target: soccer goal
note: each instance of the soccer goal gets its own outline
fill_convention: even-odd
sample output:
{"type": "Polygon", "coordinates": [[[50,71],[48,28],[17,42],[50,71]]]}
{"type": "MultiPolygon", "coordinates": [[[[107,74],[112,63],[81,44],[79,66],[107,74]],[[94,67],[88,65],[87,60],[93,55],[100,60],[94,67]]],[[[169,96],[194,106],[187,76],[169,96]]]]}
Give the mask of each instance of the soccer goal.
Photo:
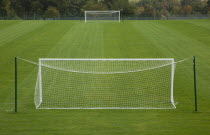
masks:
{"type": "Polygon", "coordinates": [[[173,94],[174,73],[175,67],[174,59],[170,58],[168,59],[39,59],[39,67],[34,99],[36,108],[39,109],[171,109],[176,108],[174,101],[173,94]]]}
{"type": "Polygon", "coordinates": [[[120,22],[120,11],[85,11],[85,23],[89,21],[104,20],[115,21],[120,22]]]}

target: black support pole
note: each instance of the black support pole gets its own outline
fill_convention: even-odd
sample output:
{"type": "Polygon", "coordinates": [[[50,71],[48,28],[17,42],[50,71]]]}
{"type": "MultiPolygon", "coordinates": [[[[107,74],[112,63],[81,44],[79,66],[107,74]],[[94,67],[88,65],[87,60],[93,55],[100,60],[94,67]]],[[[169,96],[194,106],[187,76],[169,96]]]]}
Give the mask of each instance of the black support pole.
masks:
{"type": "Polygon", "coordinates": [[[197,106],[197,95],[196,82],[196,59],[194,55],[193,58],[193,65],[194,79],[194,100],[195,108],[195,112],[197,112],[198,111],[197,106]]]}
{"type": "Polygon", "coordinates": [[[17,112],[17,57],[15,57],[15,112],[17,112]]]}

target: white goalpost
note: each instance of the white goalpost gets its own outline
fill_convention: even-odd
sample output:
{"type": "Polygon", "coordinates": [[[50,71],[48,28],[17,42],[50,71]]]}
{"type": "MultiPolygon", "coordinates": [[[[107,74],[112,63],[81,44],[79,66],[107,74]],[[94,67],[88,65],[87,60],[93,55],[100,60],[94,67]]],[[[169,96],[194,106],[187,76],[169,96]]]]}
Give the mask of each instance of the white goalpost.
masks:
{"type": "Polygon", "coordinates": [[[51,59],[43,58],[39,60],[39,69],[38,73],[34,99],[35,105],[37,109],[172,109],[176,108],[174,101],[173,90],[175,63],[173,58],[161,59],[163,58],[157,59],[51,59]]]}
{"type": "Polygon", "coordinates": [[[121,17],[120,14],[120,10],[118,11],[119,10],[115,10],[111,11],[85,11],[85,23],[89,21],[104,20],[115,21],[120,22],[121,18],[120,20],[121,17]]]}

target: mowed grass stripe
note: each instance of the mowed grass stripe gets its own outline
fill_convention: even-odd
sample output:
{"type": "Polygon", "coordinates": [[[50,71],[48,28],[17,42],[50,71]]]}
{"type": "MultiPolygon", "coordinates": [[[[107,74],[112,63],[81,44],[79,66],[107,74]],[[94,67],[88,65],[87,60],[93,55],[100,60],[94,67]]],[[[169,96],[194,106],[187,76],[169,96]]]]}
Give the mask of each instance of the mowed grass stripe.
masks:
{"type": "Polygon", "coordinates": [[[0,31],[4,29],[8,29],[6,28],[13,26],[11,25],[15,25],[22,22],[23,21],[14,21],[16,20],[10,21],[0,20],[0,31]],[[6,22],[8,23],[5,23],[6,22]]]}
{"type": "Polygon", "coordinates": [[[1,42],[0,46],[1,46],[11,41],[12,40],[14,40],[19,37],[41,26],[42,25],[43,25],[47,22],[41,21],[36,21],[38,22],[30,21],[24,21],[22,22],[21,22],[11,26],[4,29],[0,30],[0,36],[1,42]]]}
{"type": "Polygon", "coordinates": [[[133,26],[128,20],[127,22],[123,22],[119,24],[108,25],[105,25],[104,32],[105,56],[111,58],[151,58],[155,56],[157,56],[158,52],[155,51],[152,46],[150,41],[141,33],[140,34],[139,30],[134,27],[133,26]],[[150,54],[150,56],[147,55],[150,54]]]}
{"type": "MultiPolygon", "coordinates": [[[[193,49],[195,47],[203,49],[203,50],[198,49],[201,51],[210,49],[210,45],[209,47],[208,44],[210,41],[209,34],[210,36],[210,30],[205,27],[203,27],[202,23],[207,21],[206,20],[202,21],[201,24],[196,20],[195,22],[193,21],[189,21],[189,20],[187,21],[179,22],[178,26],[175,20],[173,23],[163,23],[161,24],[165,26],[169,29],[173,29],[171,30],[174,31],[184,38],[187,38],[184,40],[187,40],[186,44],[191,48],[193,49]],[[193,43],[189,42],[191,38],[193,43]],[[193,30],[192,28],[193,26],[193,30]],[[198,23],[195,23],[196,22],[198,23]]],[[[204,56],[210,56],[210,55],[205,54],[204,56]]],[[[204,26],[205,26],[206,23],[204,23],[204,26]]]]}
{"type": "MultiPolygon", "coordinates": [[[[209,24],[210,20],[209,19],[205,20],[201,20],[203,21],[197,20],[188,20],[182,21],[187,23],[190,24],[191,24],[204,28],[203,30],[207,30],[205,29],[209,30],[210,28],[210,22],[209,24]]],[[[203,33],[198,33],[201,34],[203,33]]],[[[184,30],[184,29],[183,28],[183,30],[184,30]]],[[[192,30],[193,30],[193,29],[192,28],[192,30]]],[[[195,33],[194,32],[194,34],[195,34],[195,33]]]]}
{"type": "Polygon", "coordinates": [[[57,44],[55,48],[50,51],[47,57],[60,58],[97,58],[102,56],[100,56],[103,52],[103,28],[98,24],[86,24],[83,22],[77,22],[72,28],[68,30],[62,38],[57,44]]]}
{"type": "MultiPolygon", "coordinates": [[[[62,36],[67,29],[66,29],[65,25],[60,25],[64,27],[55,27],[59,24],[54,22],[49,21],[51,22],[43,22],[48,24],[46,25],[45,25],[36,29],[35,29],[28,33],[25,33],[25,36],[21,36],[15,40],[11,39],[10,43],[6,44],[8,45],[1,46],[1,61],[0,65],[8,67],[3,70],[0,71],[0,72],[4,78],[2,81],[3,84],[10,84],[8,85],[1,85],[1,87],[4,91],[3,90],[2,98],[0,98],[0,102],[2,100],[4,101],[6,97],[9,97],[6,102],[12,102],[13,100],[13,91],[10,90],[13,89],[13,71],[13,67],[12,65],[14,61],[14,57],[16,56],[28,59],[37,61],[38,58],[42,57],[46,57],[51,49],[53,49],[53,46],[56,45],[57,41],[59,41],[62,36]],[[10,92],[10,96],[4,96],[8,94],[10,92]]],[[[25,69],[27,71],[31,71],[32,66],[28,66],[31,68],[25,69]]],[[[19,83],[21,84],[22,83],[22,79],[20,79],[19,83]]],[[[71,27],[71,23],[69,26],[71,27]]],[[[28,65],[23,65],[26,66],[28,65]]],[[[21,73],[20,76],[21,77],[21,73]]]]}
{"type": "Polygon", "coordinates": [[[191,55],[186,54],[185,50],[180,48],[179,45],[182,45],[183,41],[179,41],[181,40],[179,39],[181,36],[180,37],[176,37],[176,36],[180,36],[175,33],[166,27],[162,25],[161,24],[159,21],[144,21],[146,22],[141,22],[140,24],[136,22],[133,24],[137,27],[135,28],[140,30],[143,35],[148,38],[146,39],[151,42],[152,42],[152,46],[157,50],[162,53],[160,57],[168,57],[175,58],[180,57],[181,59],[184,58],[191,56],[191,55]],[[143,27],[139,27],[139,25],[145,26],[143,27]],[[183,56],[180,56],[178,55],[182,55],[183,56]],[[177,40],[178,38],[179,40],[177,40]],[[178,48],[178,52],[177,50],[178,48]]]}

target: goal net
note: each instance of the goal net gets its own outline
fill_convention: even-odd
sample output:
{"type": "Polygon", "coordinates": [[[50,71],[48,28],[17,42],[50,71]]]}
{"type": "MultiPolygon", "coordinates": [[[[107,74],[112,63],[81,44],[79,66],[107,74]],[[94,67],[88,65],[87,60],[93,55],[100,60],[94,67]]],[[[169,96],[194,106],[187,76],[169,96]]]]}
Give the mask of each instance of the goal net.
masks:
{"type": "Polygon", "coordinates": [[[34,99],[36,108],[39,109],[171,109],[176,108],[173,97],[173,87],[175,64],[174,59],[168,59],[39,59],[39,67],[34,99]]]}
{"type": "Polygon", "coordinates": [[[115,21],[120,22],[120,11],[85,11],[85,22],[92,21],[100,20],[104,20],[115,21]]]}

